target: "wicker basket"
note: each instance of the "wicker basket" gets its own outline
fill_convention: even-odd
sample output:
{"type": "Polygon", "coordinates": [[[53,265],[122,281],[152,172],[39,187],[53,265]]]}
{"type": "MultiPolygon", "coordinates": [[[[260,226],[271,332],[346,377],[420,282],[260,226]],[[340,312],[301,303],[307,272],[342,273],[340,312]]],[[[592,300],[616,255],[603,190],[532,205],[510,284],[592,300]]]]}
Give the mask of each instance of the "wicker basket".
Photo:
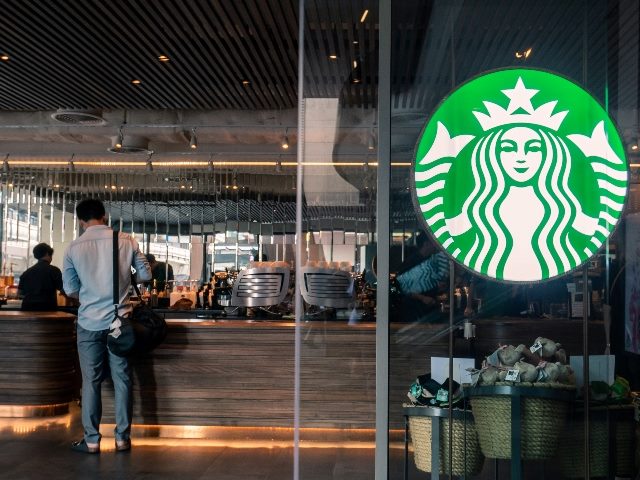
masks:
{"type": "MultiPolygon", "coordinates": [[[[453,419],[453,458],[452,467],[454,475],[476,475],[481,471],[484,459],[479,446],[478,439],[472,416],[468,413],[466,421],[466,433],[465,431],[465,419],[453,419]]],[[[413,416],[409,413],[409,424],[411,440],[414,452],[414,458],[417,469],[426,472],[432,472],[431,462],[432,458],[432,416],[413,416]]],[[[441,419],[440,451],[439,455],[440,463],[440,473],[449,473],[449,421],[446,417],[441,419]]],[[[411,407],[418,409],[428,409],[431,407],[411,407]]]]}
{"type": "MultiPolygon", "coordinates": [[[[611,432],[613,436],[613,448],[615,464],[615,475],[619,477],[631,477],[634,472],[634,422],[632,406],[611,406],[607,408],[611,414],[611,432]]],[[[579,416],[569,423],[566,436],[559,449],[562,472],[565,478],[584,478],[584,433],[583,418],[579,416]]],[[[609,436],[610,430],[606,418],[590,418],[590,475],[596,477],[608,476],[609,436]]]]}
{"type": "MultiPolygon", "coordinates": [[[[522,394],[521,401],[521,455],[524,460],[544,460],[552,458],[556,455],[560,436],[566,421],[569,403],[563,399],[528,397],[522,394]]],[[[487,458],[511,459],[511,430],[512,426],[511,405],[511,399],[510,395],[482,396],[474,396],[471,392],[470,399],[482,452],[487,458]]],[[[545,384],[536,388],[556,388],[561,391],[576,389],[561,385],[545,384]]],[[[504,382],[504,386],[512,386],[504,382]]]]}

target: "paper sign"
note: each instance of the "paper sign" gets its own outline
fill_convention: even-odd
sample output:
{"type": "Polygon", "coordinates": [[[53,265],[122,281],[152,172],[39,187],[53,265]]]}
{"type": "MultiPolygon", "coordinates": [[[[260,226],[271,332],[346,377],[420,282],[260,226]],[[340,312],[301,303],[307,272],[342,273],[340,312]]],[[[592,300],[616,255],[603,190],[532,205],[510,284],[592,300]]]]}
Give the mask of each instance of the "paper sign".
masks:
{"type": "Polygon", "coordinates": [[[520,373],[518,369],[512,369],[507,371],[507,374],[504,381],[508,381],[519,382],[519,373],[520,373]]]}
{"type": "MultiPolygon", "coordinates": [[[[473,358],[453,358],[453,380],[461,384],[471,384],[472,382],[471,373],[466,370],[468,368],[475,368],[475,362],[473,358]]],[[[449,357],[431,357],[431,378],[441,384],[449,377],[449,357]]]]}
{"type": "MultiPolygon", "coordinates": [[[[606,383],[609,385],[613,384],[615,379],[615,355],[589,355],[589,381],[601,381],[606,383]]],[[[570,365],[575,372],[577,388],[581,388],[583,385],[583,356],[570,356],[570,365]]]]}

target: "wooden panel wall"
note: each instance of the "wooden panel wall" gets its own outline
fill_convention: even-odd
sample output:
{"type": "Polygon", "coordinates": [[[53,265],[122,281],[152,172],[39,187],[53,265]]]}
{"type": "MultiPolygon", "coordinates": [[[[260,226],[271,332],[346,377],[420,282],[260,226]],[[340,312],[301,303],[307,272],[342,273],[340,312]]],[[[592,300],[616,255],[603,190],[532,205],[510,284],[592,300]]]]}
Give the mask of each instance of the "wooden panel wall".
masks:
{"type": "MultiPolygon", "coordinates": [[[[293,427],[294,365],[294,324],[282,322],[219,321],[192,323],[171,323],[168,340],[149,356],[134,361],[134,423],[153,424],[293,427]]],[[[341,322],[305,322],[302,330],[301,427],[375,428],[375,324],[348,325],[341,322]]],[[[429,371],[431,356],[448,356],[448,336],[436,337],[445,324],[398,324],[392,326],[390,356],[390,415],[392,428],[402,428],[402,403],[407,401],[406,392],[417,376],[429,371]]],[[[569,354],[581,353],[581,322],[537,320],[479,320],[478,336],[473,345],[461,338],[455,338],[455,354],[461,356],[475,353],[469,348],[474,346],[478,357],[489,354],[499,342],[528,343],[540,334],[564,343],[569,354]]],[[[113,422],[113,393],[108,387],[103,393],[105,421],[113,422]]],[[[592,328],[593,352],[600,353],[602,335],[597,336],[602,323],[594,323],[592,328]]]]}
{"type": "Polygon", "coordinates": [[[0,405],[25,405],[30,406],[59,404],[69,402],[75,397],[77,385],[74,369],[74,358],[76,354],[74,316],[57,312],[35,312],[5,311],[0,313],[0,405]]]}

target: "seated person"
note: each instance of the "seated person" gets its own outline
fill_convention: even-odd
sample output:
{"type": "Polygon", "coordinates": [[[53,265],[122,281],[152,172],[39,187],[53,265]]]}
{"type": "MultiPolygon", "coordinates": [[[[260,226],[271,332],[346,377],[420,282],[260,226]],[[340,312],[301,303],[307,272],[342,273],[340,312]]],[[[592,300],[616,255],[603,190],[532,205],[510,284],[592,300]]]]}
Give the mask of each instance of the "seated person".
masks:
{"type": "Polygon", "coordinates": [[[146,257],[152,271],[152,284],[155,279],[158,292],[165,289],[166,282],[174,280],[173,267],[165,262],[158,262],[153,254],[147,254],[146,257]]]}
{"type": "Polygon", "coordinates": [[[29,311],[49,311],[57,309],[57,291],[63,292],[63,286],[61,270],[57,267],[50,265],[54,251],[47,243],[40,243],[33,248],[33,255],[38,261],[36,264],[28,269],[21,275],[19,283],[19,295],[23,298],[21,309],[29,311]]]}

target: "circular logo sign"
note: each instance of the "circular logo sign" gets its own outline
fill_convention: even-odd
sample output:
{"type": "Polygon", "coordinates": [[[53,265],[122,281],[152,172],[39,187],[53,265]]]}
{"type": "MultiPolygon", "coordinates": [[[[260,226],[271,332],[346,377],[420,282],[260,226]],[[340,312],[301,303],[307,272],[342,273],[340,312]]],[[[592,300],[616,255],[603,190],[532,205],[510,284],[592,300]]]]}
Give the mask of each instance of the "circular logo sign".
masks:
{"type": "Polygon", "coordinates": [[[622,142],[612,122],[600,104],[579,86],[563,77],[532,69],[505,69],[480,76],[462,85],[443,101],[425,127],[418,142],[414,164],[415,205],[433,237],[454,259],[477,273],[500,280],[527,282],[547,279],[561,275],[581,265],[596,253],[621,218],[628,187],[627,163],[622,142]]]}

